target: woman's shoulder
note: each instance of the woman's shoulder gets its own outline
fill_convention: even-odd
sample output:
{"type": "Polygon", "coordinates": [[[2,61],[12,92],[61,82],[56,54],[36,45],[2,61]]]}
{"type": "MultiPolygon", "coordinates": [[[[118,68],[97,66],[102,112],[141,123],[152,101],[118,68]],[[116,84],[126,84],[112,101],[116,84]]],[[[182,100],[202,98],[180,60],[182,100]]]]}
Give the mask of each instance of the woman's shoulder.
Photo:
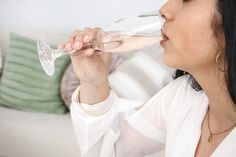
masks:
{"type": "Polygon", "coordinates": [[[189,86],[190,75],[184,75],[182,76],[181,76],[177,78],[170,82],[167,86],[168,86],[178,87],[183,86],[181,87],[186,86],[184,87],[188,86],[189,86]]]}
{"type": "Polygon", "coordinates": [[[169,95],[167,96],[173,96],[185,93],[185,94],[191,91],[192,93],[193,91],[193,89],[190,84],[190,75],[184,75],[182,76],[181,76],[175,79],[165,86],[159,93],[165,93],[169,95]]]}
{"type": "Polygon", "coordinates": [[[193,88],[191,83],[191,76],[189,75],[184,75],[176,79],[169,83],[166,87],[166,89],[163,89],[165,94],[162,96],[164,100],[166,105],[169,106],[169,112],[174,111],[172,112],[181,111],[183,114],[185,111],[189,111],[195,107],[199,107],[203,104],[206,97],[206,96],[203,90],[198,91],[193,88]]]}
{"type": "Polygon", "coordinates": [[[186,106],[190,107],[194,105],[196,103],[200,103],[201,100],[205,98],[205,93],[202,91],[197,91],[191,87],[191,79],[190,75],[184,75],[180,77],[179,77],[171,82],[167,85],[158,93],[153,97],[155,97],[159,99],[164,104],[172,108],[179,109],[177,108],[183,109],[183,106],[188,107],[186,106]]]}
{"type": "Polygon", "coordinates": [[[171,93],[173,93],[173,95],[180,95],[184,94],[186,97],[186,93],[188,95],[197,95],[201,94],[202,96],[203,91],[198,91],[193,88],[191,84],[192,83],[191,80],[191,76],[189,75],[184,75],[182,76],[181,76],[172,81],[162,89],[165,90],[163,91],[167,90],[170,96],[171,93]]]}

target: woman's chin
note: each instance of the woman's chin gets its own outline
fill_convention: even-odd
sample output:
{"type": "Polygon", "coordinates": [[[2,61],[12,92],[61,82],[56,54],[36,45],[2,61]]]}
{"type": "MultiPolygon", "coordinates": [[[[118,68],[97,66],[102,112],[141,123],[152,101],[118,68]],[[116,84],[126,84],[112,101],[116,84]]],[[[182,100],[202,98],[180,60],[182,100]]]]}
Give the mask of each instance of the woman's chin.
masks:
{"type": "Polygon", "coordinates": [[[167,66],[172,68],[176,68],[179,67],[176,61],[176,58],[170,53],[172,52],[168,52],[164,51],[163,56],[163,63],[167,66]]]}

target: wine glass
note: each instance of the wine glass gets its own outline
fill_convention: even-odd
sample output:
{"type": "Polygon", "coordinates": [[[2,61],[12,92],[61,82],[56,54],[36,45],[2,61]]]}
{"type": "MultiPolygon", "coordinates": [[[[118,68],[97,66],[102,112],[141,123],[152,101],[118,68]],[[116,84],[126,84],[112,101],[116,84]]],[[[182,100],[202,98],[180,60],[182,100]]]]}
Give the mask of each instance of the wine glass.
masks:
{"type": "MultiPolygon", "coordinates": [[[[164,20],[161,16],[158,11],[155,12],[147,13],[135,16],[122,18],[109,25],[98,31],[93,41],[85,45],[83,48],[91,48],[102,51],[102,52],[121,53],[132,51],[139,49],[159,43],[162,38],[161,34],[161,30],[163,25],[163,20],[164,20]]],[[[55,70],[55,65],[54,63],[56,59],[64,55],[67,55],[75,52],[75,50],[70,51],[65,53],[63,49],[53,49],[47,44],[43,38],[39,40],[38,39],[37,44],[39,59],[43,68],[47,75],[52,76],[55,70]]]]}

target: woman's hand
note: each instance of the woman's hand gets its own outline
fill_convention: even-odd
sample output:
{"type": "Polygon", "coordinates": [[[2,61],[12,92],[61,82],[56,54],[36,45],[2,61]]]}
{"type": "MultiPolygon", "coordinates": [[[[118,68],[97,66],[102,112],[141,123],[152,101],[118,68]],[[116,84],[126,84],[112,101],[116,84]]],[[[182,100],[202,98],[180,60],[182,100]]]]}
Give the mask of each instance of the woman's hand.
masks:
{"type": "Polygon", "coordinates": [[[59,48],[62,48],[67,52],[74,50],[76,50],[76,52],[75,52],[70,55],[74,70],[76,74],[80,80],[81,85],[86,84],[97,86],[101,86],[102,85],[108,81],[109,66],[111,55],[110,53],[98,51],[91,48],[83,48],[86,44],[91,42],[95,39],[96,35],[96,33],[101,29],[97,28],[87,28],[83,30],[75,30],[68,40],[67,43],[60,45],[59,48]]]}
{"type": "Polygon", "coordinates": [[[74,71],[80,80],[80,102],[90,104],[95,104],[107,98],[110,92],[108,77],[111,54],[107,52],[103,52],[95,50],[91,48],[82,48],[95,39],[97,32],[101,29],[97,28],[91,29],[92,28],[87,28],[83,30],[76,30],[70,37],[67,43],[59,45],[58,48],[62,48],[67,52],[74,50],[77,51],[71,54],[70,55],[73,66],[74,71]]]}

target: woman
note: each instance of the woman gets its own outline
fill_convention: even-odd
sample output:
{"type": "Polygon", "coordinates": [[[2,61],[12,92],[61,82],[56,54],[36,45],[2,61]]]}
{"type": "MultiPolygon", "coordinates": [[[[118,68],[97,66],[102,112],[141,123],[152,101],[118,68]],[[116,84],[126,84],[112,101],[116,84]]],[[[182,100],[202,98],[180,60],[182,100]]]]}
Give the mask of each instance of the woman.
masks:
{"type": "Polygon", "coordinates": [[[141,107],[139,105],[126,104],[109,88],[108,75],[109,53],[104,53],[90,49],[81,49],[84,43],[92,41],[98,29],[90,29],[88,28],[83,31],[77,31],[71,36],[69,42],[60,46],[67,51],[74,49],[78,51],[71,56],[74,69],[81,81],[81,85],[74,93],[72,98],[71,113],[72,120],[82,156],[119,157],[141,157],[156,153],[157,156],[164,152],[166,157],[189,157],[193,156],[198,157],[220,157],[224,156],[231,157],[236,156],[236,131],[235,127],[236,121],[236,114],[235,110],[236,98],[236,6],[235,0],[169,0],[160,10],[161,15],[165,20],[162,45],[164,49],[164,63],[169,66],[178,69],[176,73],[176,79],[155,95],[145,104],[141,107]]]}

